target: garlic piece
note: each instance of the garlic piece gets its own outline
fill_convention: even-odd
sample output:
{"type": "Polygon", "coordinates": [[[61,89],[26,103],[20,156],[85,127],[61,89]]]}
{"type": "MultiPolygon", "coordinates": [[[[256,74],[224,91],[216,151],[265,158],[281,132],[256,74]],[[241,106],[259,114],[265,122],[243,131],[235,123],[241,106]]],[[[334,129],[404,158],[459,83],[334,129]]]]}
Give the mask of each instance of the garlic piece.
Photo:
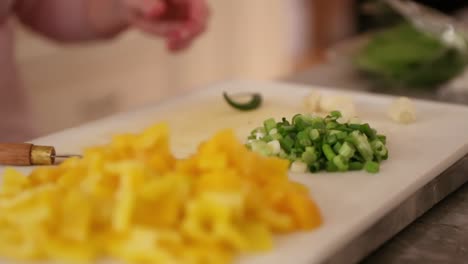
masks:
{"type": "Polygon", "coordinates": [[[416,119],[416,111],[413,103],[409,98],[405,97],[401,97],[397,99],[390,105],[390,106],[388,110],[388,116],[394,121],[400,123],[406,124],[413,123],[416,119]]]}

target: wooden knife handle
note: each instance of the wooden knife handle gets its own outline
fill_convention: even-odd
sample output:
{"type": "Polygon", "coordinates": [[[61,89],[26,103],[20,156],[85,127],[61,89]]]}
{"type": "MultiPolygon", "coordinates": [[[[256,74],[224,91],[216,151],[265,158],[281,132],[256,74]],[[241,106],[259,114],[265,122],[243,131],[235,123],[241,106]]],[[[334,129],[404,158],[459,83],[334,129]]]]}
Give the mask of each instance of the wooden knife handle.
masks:
{"type": "Polygon", "coordinates": [[[23,166],[32,165],[31,160],[31,152],[33,145],[28,143],[0,143],[0,164],[4,165],[23,166]]]}
{"type": "Polygon", "coordinates": [[[0,165],[24,166],[35,165],[49,165],[54,164],[55,160],[55,148],[48,146],[38,146],[28,143],[0,143],[0,165]]]}

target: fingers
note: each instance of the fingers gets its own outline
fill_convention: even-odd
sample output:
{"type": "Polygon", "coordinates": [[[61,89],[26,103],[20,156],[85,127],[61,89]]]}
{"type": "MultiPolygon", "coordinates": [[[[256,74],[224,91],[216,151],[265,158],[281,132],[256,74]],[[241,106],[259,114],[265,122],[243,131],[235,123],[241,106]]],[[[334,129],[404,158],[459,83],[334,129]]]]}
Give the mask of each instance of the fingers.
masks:
{"type": "Polygon", "coordinates": [[[179,23],[164,23],[156,25],[143,20],[138,20],[133,23],[137,27],[141,30],[149,34],[154,35],[160,36],[166,39],[166,44],[168,49],[172,51],[178,51],[183,49],[189,46],[193,39],[189,35],[188,31],[183,30],[183,26],[179,23]]]}
{"type": "Polygon", "coordinates": [[[195,35],[196,35],[204,31],[209,17],[209,10],[205,0],[191,0],[191,7],[189,13],[188,25],[192,30],[195,35]]]}
{"type": "Polygon", "coordinates": [[[173,51],[177,51],[185,48],[190,45],[193,40],[205,30],[209,14],[209,11],[207,6],[205,0],[172,0],[177,2],[177,4],[184,4],[189,5],[187,9],[188,13],[185,21],[181,21],[181,26],[175,31],[168,41],[168,48],[173,51]]]}
{"type": "Polygon", "coordinates": [[[130,18],[132,24],[147,33],[159,36],[166,38],[167,46],[170,51],[177,51],[183,49],[189,46],[193,40],[205,30],[209,14],[209,10],[205,0],[126,0],[128,5],[134,10],[130,18]]]}
{"type": "Polygon", "coordinates": [[[181,27],[180,23],[174,22],[168,22],[154,23],[153,21],[149,21],[144,19],[136,19],[132,21],[132,24],[147,33],[163,37],[168,37],[176,31],[181,27]]]}
{"type": "Polygon", "coordinates": [[[182,50],[186,48],[192,43],[193,39],[188,36],[187,35],[186,31],[175,31],[167,40],[167,47],[170,51],[174,51],[174,52],[182,50]]]}
{"type": "Polygon", "coordinates": [[[156,18],[162,16],[166,11],[167,6],[165,0],[124,0],[131,13],[132,17],[137,18],[137,17],[149,19],[152,18],[156,18]]]}

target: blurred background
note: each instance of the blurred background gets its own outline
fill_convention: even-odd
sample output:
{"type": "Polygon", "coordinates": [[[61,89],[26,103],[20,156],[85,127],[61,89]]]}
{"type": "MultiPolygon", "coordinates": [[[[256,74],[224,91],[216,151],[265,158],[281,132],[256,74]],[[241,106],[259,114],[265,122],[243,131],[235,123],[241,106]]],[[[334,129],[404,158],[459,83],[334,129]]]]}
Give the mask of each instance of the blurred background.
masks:
{"type": "MultiPolygon", "coordinates": [[[[330,62],[330,55],[345,53],[366,35],[394,22],[392,14],[385,16],[377,1],[367,0],[248,0],[222,1],[210,0],[212,15],[207,32],[188,50],[180,54],[174,55],[167,52],[162,42],[136,31],[130,31],[109,42],[60,46],[29,32],[20,25],[16,25],[16,55],[23,83],[34,114],[34,121],[40,135],[107,116],[117,112],[126,111],[204,87],[215,82],[231,79],[254,79],[281,80],[330,62]]],[[[465,12],[466,0],[435,1],[420,1],[450,14],[455,14],[462,19],[468,17],[465,12]]]]}

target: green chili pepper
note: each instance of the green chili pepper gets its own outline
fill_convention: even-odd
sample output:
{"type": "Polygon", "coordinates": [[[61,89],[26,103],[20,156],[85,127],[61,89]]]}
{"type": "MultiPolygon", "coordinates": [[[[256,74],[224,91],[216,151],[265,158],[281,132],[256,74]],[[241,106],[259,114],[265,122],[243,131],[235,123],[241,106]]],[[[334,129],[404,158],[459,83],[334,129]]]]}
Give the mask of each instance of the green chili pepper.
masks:
{"type": "MultiPolygon", "coordinates": [[[[234,108],[242,111],[246,111],[253,110],[261,106],[262,101],[262,97],[259,93],[255,93],[249,94],[251,97],[249,101],[243,103],[239,102],[237,102],[225,92],[224,91],[223,96],[227,103],[234,108]]],[[[240,95],[244,96],[247,94],[238,94],[233,96],[240,96],[240,95]]]]}

